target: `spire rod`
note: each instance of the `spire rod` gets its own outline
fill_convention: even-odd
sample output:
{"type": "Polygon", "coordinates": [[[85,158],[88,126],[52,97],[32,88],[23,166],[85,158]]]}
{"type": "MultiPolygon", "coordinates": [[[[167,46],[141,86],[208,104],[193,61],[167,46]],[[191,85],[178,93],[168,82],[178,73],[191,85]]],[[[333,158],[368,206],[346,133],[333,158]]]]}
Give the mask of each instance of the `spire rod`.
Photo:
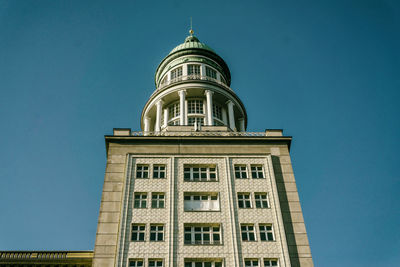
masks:
{"type": "Polygon", "coordinates": [[[192,17],[190,17],[190,31],[189,32],[192,37],[194,32],[194,30],[193,32],[192,25],[192,17]]]}

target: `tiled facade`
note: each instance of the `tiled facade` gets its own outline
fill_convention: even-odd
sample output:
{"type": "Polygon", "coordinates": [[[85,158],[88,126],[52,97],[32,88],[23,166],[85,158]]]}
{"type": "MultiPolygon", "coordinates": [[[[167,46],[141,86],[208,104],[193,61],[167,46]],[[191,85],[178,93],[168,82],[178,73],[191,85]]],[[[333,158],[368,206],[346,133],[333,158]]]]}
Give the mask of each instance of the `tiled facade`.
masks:
{"type": "MultiPolygon", "coordinates": [[[[110,137],[108,148],[108,160],[96,242],[94,262],[95,266],[129,266],[129,259],[142,259],[147,267],[149,259],[162,259],[164,266],[184,266],[185,259],[215,259],[223,261],[224,266],[244,266],[245,259],[259,259],[261,264],[263,259],[277,259],[279,266],[312,266],[312,260],[293,174],[287,145],[277,145],[266,136],[263,143],[250,147],[245,143],[246,151],[231,140],[222,140],[210,147],[206,154],[201,144],[182,145],[181,141],[161,143],[155,146],[145,137],[141,138],[125,137],[133,143],[118,144],[110,137]],[[184,225],[220,225],[221,244],[211,245],[197,244],[184,244],[184,225]],[[184,211],[184,196],[185,192],[219,193],[220,211],[184,211]],[[216,165],[217,181],[193,182],[184,180],[184,166],[190,165],[216,165]],[[146,225],[144,241],[131,241],[132,224],[142,224],[146,225]],[[152,224],[164,225],[164,241],[150,241],[150,228],[152,224]],[[240,225],[254,225],[256,241],[242,241],[240,225]],[[165,192],[165,208],[151,208],[152,192],[165,192]],[[271,225],[274,237],[274,241],[261,241],[259,225],[271,225]],[[147,193],[147,208],[134,208],[134,192],[147,193]],[[152,178],[152,166],[161,164],[166,166],[166,179],[156,179],[152,178]],[[251,208],[238,208],[238,193],[250,193],[251,208]],[[256,208],[255,193],[267,193],[269,208],[256,208]],[[136,178],[136,165],[149,165],[149,178],[136,178]],[[247,166],[247,179],[234,178],[236,165],[247,166]],[[252,178],[250,166],[262,166],[263,178],[252,178]]],[[[252,143],[253,139],[248,138],[247,142],[252,143]]]]}

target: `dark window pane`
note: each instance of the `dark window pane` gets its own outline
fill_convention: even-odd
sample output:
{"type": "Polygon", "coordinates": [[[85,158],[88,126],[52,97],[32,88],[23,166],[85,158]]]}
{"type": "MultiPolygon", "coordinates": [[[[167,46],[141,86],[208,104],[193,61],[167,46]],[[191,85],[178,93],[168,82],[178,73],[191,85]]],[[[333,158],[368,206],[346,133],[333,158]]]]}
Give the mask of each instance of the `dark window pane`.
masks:
{"type": "Polygon", "coordinates": [[[150,234],[150,240],[154,241],[156,238],[156,234],[154,232],[150,234]]]}
{"type": "Polygon", "coordinates": [[[187,233],[184,235],[185,243],[191,243],[191,234],[190,233],[187,233]]]}
{"type": "Polygon", "coordinates": [[[250,241],[254,241],[255,239],[254,233],[252,232],[250,232],[249,235],[249,239],[250,241]]]}
{"type": "Polygon", "coordinates": [[[260,234],[260,238],[262,241],[266,241],[266,237],[265,233],[261,232],[260,234]]]}
{"type": "Polygon", "coordinates": [[[268,237],[268,240],[273,240],[273,234],[271,233],[267,233],[268,237]]]}

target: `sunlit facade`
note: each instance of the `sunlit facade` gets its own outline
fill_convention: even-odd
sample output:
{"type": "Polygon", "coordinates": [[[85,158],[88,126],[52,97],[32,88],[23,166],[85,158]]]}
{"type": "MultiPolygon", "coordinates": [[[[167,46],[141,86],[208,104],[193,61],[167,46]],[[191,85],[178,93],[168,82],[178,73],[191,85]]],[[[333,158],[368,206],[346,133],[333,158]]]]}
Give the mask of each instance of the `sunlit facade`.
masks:
{"type": "Polygon", "coordinates": [[[106,136],[107,164],[94,253],[93,266],[151,266],[213,267],[296,266],[309,267],[313,264],[289,154],[291,138],[283,135],[282,130],[267,130],[261,133],[247,131],[247,115],[244,105],[231,87],[231,74],[225,61],[212,49],[203,43],[191,33],[182,44],[173,49],[161,62],[155,73],[155,89],[141,112],[141,132],[133,132],[129,129],[114,129],[113,135],[106,136]]]}

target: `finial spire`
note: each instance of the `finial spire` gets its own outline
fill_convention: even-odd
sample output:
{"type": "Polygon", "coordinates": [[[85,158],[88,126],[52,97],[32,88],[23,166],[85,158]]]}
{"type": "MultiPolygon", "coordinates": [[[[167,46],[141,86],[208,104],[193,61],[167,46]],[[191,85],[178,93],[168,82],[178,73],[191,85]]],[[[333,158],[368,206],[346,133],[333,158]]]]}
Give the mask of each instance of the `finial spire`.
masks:
{"type": "Polygon", "coordinates": [[[189,32],[192,37],[194,32],[194,30],[193,32],[192,25],[192,17],[190,17],[190,31],[189,32]]]}

